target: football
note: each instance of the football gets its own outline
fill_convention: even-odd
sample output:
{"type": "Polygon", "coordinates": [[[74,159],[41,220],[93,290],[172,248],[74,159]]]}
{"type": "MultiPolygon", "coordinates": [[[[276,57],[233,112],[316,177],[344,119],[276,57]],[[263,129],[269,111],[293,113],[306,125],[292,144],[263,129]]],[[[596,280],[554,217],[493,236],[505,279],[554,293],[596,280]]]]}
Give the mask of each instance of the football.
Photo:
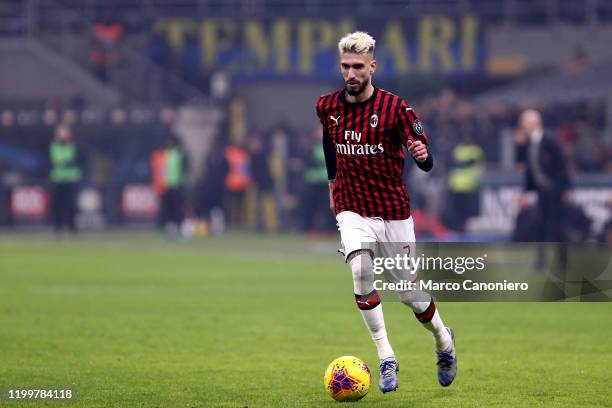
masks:
{"type": "Polygon", "coordinates": [[[357,401],[361,399],[368,393],[371,382],[371,374],[369,369],[365,362],[358,358],[353,356],[342,356],[332,361],[326,369],[324,379],[324,385],[329,395],[336,401],[357,401]]]}

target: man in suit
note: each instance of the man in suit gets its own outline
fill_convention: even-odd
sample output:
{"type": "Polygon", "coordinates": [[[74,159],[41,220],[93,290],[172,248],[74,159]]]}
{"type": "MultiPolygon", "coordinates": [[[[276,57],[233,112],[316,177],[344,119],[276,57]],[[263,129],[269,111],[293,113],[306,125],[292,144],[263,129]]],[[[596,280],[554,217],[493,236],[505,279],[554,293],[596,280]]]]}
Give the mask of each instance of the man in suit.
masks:
{"type": "Polygon", "coordinates": [[[519,131],[524,134],[526,141],[525,161],[526,167],[525,190],[537,192],[540,225],[538,241],[546,242],[565,242],[564,236],[562,214],[567,192],[570,184],[568,168],[560,146],[555,140],[544,132],[541,115],[537,110],[529,109],[522,113],[519,120],[519,131]]]}
{"type": "MultiPolygon", "coordinates": [[[[531,109],[525,111],[520,115],[517,132],[519,140],[523,140],[523,158],[525,166],[525,191],[535,191],[537,195],[536,213],[537,235],[532,241],[561,243],[566,242],[563,213],[570,182],[568,167],[560,146],[553,138],[544,132],[541,115],[538,111],[531,109]]],[[[560,268],[564,270],[566,263],[565,252],[562,247],[557,247],[557,255],[560,268]]],[[[538,263],[539,268],[545,265],[544,253],[539,250],[538,263]]]]}

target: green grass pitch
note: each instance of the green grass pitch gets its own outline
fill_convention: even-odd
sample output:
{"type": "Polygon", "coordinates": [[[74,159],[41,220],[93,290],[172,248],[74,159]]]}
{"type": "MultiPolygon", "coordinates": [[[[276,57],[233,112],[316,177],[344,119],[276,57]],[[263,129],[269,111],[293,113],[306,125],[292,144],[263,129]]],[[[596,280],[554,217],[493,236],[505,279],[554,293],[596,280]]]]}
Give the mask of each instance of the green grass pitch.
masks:
{"type": "Polygon", "coordinates": [[[322,383],[324,369],[333,358],[351,353],[367,361],[374,374],[372,391],[358,405],[369,407],[599,407],[612,406],[610,389],[612,360],[612,303],[443,303],[438,306],[444,319],[456,331],[459,369],[455,383],[445,390],[437,384],[432,338],[400,303],[384,303],[389,336],[401,363],[399,391],[384,396],[377,390],[377,355],[354,303],[350,273],[334,250],[334,242],[311,243],[297,236],[269,237],[235,235],[184,242],[168,242],[152,233],[85,234],[75,241],[54,241],[51,236],[19,234],[0,236],[0,387],[72,387],[78,392],[75,403],[0,403],[4,406],[137,407],[331,407],[337,404],[326,395],[322,383]]]}

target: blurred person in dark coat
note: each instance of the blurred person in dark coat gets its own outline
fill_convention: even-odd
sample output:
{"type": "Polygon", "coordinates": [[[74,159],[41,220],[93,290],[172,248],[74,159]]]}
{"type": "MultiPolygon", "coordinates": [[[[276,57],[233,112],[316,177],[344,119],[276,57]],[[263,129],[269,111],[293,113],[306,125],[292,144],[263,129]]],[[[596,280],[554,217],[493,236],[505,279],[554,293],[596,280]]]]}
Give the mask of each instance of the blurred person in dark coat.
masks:
{"type": "MultiPolygon", "coordinates": [[[[523,112],[520,116],[517,131],[517,140],[522,141],[523,155],[525,174],[525,191],[535,191],[537,196],[536,213],[536,236],[532,241],[563,243],[567,242],[564,213],[564,204],[568,199],[567,195],[570,185],[569,169],[561,148],[555,140],[544,132],[541,115],[537,110],[530,109],[523,112]]],[[[567,264],[566,252],[564,246],[557,246],[556,250],[559,269],[564,270],[567,264]]],[[[536,263],[536,268],[543,268],[547,262],[543,247],[539,247],[536,263]]]]}
{"type": "Polygon", "coordinates": [[[227,160],[224,153],[224,147],[218,140],[213,143],[211,150],[207,156],[204,166],[203,176],[200,181],[201,186],[200,190],[201,194],[200,199],[202,214],[207,219],[212,208],[223,208],[223,198],[225,190],[225,181],[229,168],[227,160]]]}
{"type": "Polygon", "coordinates": [[[251,163],[252,177],[255,189],[255,201],[256,213],[254,221],[256,227],[263,226],[266,232],[277,232],[279,225],[274,197],[274,183],[270,169],[269,160],[270,149],[266,145],[266,141],[258,134],[253,134],[249,136],[249,150],[251,158],[251,163]]]}
{"type": "Polygon", "coordinates": [[[523,112],[519,118],[518,132],[524,136],[525,184],[525,191],[535,191],[537,195],[538,220],[539,224],[538,241],[547,242],[565,242],[563,214],[564,203],[570,186],[569,170],[561,148],[555,140],[544,132],[541,116],[538,111],[529,109],[523,112]]]}
{"type": "Polygon", "coordinates": [[[64,229],[66,234],[71,234],[76,232],[75,216],[76,216],[76,197],[78,184],[82,178],[82,170],[80,160],[80,156],[73,138],[72,132],[69,126],[65,125],[59,125],[55,130],[55,136],[51,143],[49,152],[51,165],[50,180],[53,185],[52,194],[53,221],[56,233],[59,236],[64,229]]]}
{"type": "Polygon", "coordinates": [[[225,179],[229,170],[229,165],[224,152],[225,148],[222,139],[218,138],[214,140],[210,150],[205,160],[203,173],[197,183],[196,192],[197,190],[196,198],[198,214],[204,220],[212,234],[222,234],[225,230],[224,198],[225,192],[225,179]]]}

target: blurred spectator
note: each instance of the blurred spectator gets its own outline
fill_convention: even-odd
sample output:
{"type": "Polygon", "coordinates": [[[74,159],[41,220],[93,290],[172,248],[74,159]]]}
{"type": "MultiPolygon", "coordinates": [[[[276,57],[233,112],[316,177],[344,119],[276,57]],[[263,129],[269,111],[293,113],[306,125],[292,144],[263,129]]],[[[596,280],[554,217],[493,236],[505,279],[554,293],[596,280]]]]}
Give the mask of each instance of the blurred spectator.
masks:
{"type": "Polygon", "coordinates": [[[237,142],[228,146],[225,150],[225,155],[228,165],[228,172],[225,178],[225,184],[227,193],[227,197],[226,207],[230,226],[235,227],[244,225],[245,211],[245,195],[247,190],[252,184],[251,158],[249,153],[242,142],[237,142]]]}
{"type": "Polygon", "coordinates": [[[55,130],[55,136],[51,143],[49,151],[51,167],[50,176],[50,180],[53,185],[52,190],[52,195],[53,221],[56,234],[60,238],[63,231],[67,236],[76,233],[76,226],[75,222],[76,210],[76,197],[78,184],[82,178],[82,172],[79,154],[73,139],[73,135],[71,129],[66,125],[58,125],[55,130]]]}
{"type": "Polygon", "coordinates": [[[449,205],[445,219],[447,226],[454,230],[464,232],[466,220],[470,217],[475,216],[479,213],[479,179],[484,169],[485,157],[483,150],[473,142],[471,135],[466,134],[461,142],[452,150],[452,160],[449,171],[448,183],[449,195],[449,205]]]}
{"type": "Polygon", "coordinates": [[[123,26],[119,23],[109,23],[97,22],[92,28],[93,45],[90,54],[90,59],[95,75],[101,80],[105,82],[109,80],[110,73],[110,69],[118,64],[120,60],[119,44],[124,32],[123,26]]]}
{"type": "MultiPolygon", "coordinates": [[[[523,133],[526,146],[526,153],[525,190],[536,192],[537,202],[534,226],[535,235],[533,241],[542,242],[563,243],[567,242],[566,228],[565,223],[560,221],[564,219],[564,205],[570,184],[568,167],[561,148],[555,140],[544,133],[541,114],[537,110],[530,109],[523,112],[519,119],[517,133],[523,133]]],[[[554,246],[557,265],[556,270],[564,271],[567,265],[567,251],[563,244],[554,246]]],[[[547,266],[547,246],[539,245],[536,253],[535,268],[542,269],[547,266]]]]}
{"type": "Polygon", "coordinates": [[[255,215],[254,219],[255,227],[259,229],[260,221],[262,221],[266,232],[278,232],[279,224],[274,196],[274,185],[269,164],[269,147],[265,146],[261,136],[257,134],[252,134],[249,138],[249,147],[251,158],[251,166],[254,184],[255,204],[255,215]]]}
{"type": "Polygon", "coordinates": [[[222,233],[225,228],[225,216],[223,210],[224,206],[225,186],[225,179],[229,170],[228,162],[226,158],[223,144],[220,139],[215,139],[209,153],[206,158],[204,166],[203,174],[196,186],[197,192],[196,197],[198,211],[198,215],[206,221],[213,233],[222,233]]]}
{"type": "Polygon", "coordinates": [[[309,147],[310,155],[304,174],[305,188],[301,203],[304,231],[316,232],[331,231],[335,231],[335,224],[334,217],[330,214],[328,195],[329,197],[328,178],[322,142],[322,131],[315,131],[311,137],[313,142],[309,147]]]}
{"type": "Polygon", "coordinates": [[[311,151],[313,139],[310,133],[299,132],[294,138],[289,138],[292,142],[287,153],[285,171],[281,172],[279,170],[279,175],[286,177],[287,193],[289,204],[287,210],[287,222],[293,230],[302,231],[304,226],[303,206],[301,202],[306,193],[305,192],[307,185],[304,176],[307,166],[311,159],[311,151]]]}
{"type": "Polygon", "coordinates": [[[160,197],[160,202],[161,206],[158,219],[158,226],[164,230],[169,236],[175,236],[179,234],[184,217],[184,188],[187,163],[186,155],[177,137],[173,135],[169,139],[165,147],[154,151],[151,156],[151,161],[153,184],[155,190],[160,197]]]}

